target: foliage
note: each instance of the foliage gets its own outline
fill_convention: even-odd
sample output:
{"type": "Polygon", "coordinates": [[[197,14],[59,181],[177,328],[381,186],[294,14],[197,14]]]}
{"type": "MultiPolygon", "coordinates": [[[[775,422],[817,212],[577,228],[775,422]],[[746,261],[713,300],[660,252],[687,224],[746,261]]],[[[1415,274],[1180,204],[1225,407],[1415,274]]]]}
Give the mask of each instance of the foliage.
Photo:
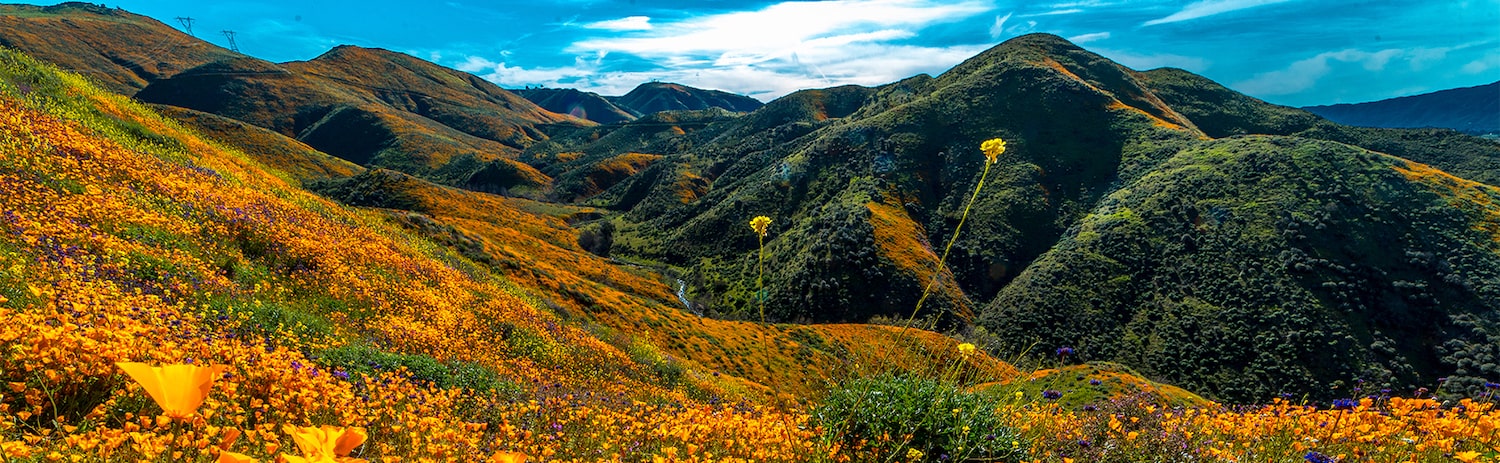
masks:
{"type": "Polygon", "coordinates": [[[1009,427],[1002,412],[1003,399],[965,391],[948,382],[931,378],[888,374],[857,379],[830,392],[819,407],[811,413],[824,430],[825,436],[856,452],[867,453],[878,457],[890,455],[900,459],[913,449],[933,460],[969,461],[975,459],[1006,461],[1018,461],[1026,454],[1016,443],[1020,435],[1009,427]]]}

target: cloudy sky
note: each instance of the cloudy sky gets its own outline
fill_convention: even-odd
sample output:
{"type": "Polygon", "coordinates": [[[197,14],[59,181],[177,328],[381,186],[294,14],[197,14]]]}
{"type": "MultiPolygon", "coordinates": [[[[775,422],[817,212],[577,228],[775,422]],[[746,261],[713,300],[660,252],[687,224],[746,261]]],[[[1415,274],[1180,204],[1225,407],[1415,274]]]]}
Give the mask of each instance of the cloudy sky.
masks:
{"type": "Polygon", "coordinates": [[[1162,1],[1152,0],[852,0],[808,1],[724,0],[505,0],[496,1],[116,0],[108,3],[176,25],[178,16],[195,17],[195,35],[225,45],[221,30],[234,30],[242,52],[273,61],[307,60],[341,43],[401,51],[482,76],[509,88],[530,85],[579,88],[609,95],[623,94],[641,82],[660,80],[729,91],[768,100],[796,90],[846,84],[879,85],[920,73],[936,74],[1004,40],[1031,32],[1054,33],[1137,70],[1173,66],[1202,74],[1235,89],[1272,102],[1296,106],[1366,101],[1500,81],[1500,0],[1377,0],[1373,1],[1243,0],[1162,1]]]}

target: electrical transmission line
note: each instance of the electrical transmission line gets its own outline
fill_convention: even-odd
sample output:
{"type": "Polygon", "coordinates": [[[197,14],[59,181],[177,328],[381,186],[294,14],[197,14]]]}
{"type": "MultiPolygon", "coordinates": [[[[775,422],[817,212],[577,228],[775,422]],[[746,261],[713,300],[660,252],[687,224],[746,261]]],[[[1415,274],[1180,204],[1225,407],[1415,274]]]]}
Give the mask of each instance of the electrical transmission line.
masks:
{"type": "Polygon", "coordinates": [[[239,53],[239,49],[237,46],[235,39],[235,31],[229,30],[224,30],[220,32],[222,32],[227,39],[229,44],[232,51],[239,53]]]}
{"type": "Polygon", "coordinates": [[[195,36],[192,29],[192,24],[195,18],[187,17],[176,17],[175,19],[181,23],[186,31],[190,35],[195,36]]]}

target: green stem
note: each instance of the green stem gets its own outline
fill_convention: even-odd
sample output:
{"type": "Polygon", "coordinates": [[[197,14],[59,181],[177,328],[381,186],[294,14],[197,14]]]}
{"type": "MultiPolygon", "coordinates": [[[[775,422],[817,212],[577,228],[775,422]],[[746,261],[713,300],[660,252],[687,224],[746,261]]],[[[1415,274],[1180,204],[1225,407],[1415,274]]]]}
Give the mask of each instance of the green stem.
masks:
{"type": "Polygon", "coordinates": [[[758,266],[757,289],[756,297],[759,303],[760,317],[762,324],[766,322],[764,310],[764,294],[763,285],[764,247],[763,245],[764,235],[758,235],[759,250],[758,257],[758,266]]]}
{"type": "Polygon", "coordinates": [[[913,312],[902,329],[909,328],[936,284],[946,264],[946,260],[959,235],[968,215],[982,188],[992,163],[986,162],[984,170],[979,181],[963,211],[960,221],[945,248],[931,278],[926,286],[913,312]]]}

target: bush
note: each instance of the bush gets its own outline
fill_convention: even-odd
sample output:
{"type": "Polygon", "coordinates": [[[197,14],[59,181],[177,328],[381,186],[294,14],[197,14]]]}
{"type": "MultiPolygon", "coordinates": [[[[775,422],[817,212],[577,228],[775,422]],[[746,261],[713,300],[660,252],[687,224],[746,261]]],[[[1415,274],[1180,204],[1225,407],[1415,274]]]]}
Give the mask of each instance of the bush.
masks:
{"type": "Polygon", "coordinates": [[[823,404],[813,411],[813,417],[823,428],[828,439],[862,454],[872,456],[882,461],[907,458],[920,452],[927,461],[983,459],[990,461],[1017,461],[1024,457],[1018,434],[1004,424],[999,398],[968,392],[956,384],[935,379],[887,374],[853,380],[843,388],[830,392],[823,404]]]}

